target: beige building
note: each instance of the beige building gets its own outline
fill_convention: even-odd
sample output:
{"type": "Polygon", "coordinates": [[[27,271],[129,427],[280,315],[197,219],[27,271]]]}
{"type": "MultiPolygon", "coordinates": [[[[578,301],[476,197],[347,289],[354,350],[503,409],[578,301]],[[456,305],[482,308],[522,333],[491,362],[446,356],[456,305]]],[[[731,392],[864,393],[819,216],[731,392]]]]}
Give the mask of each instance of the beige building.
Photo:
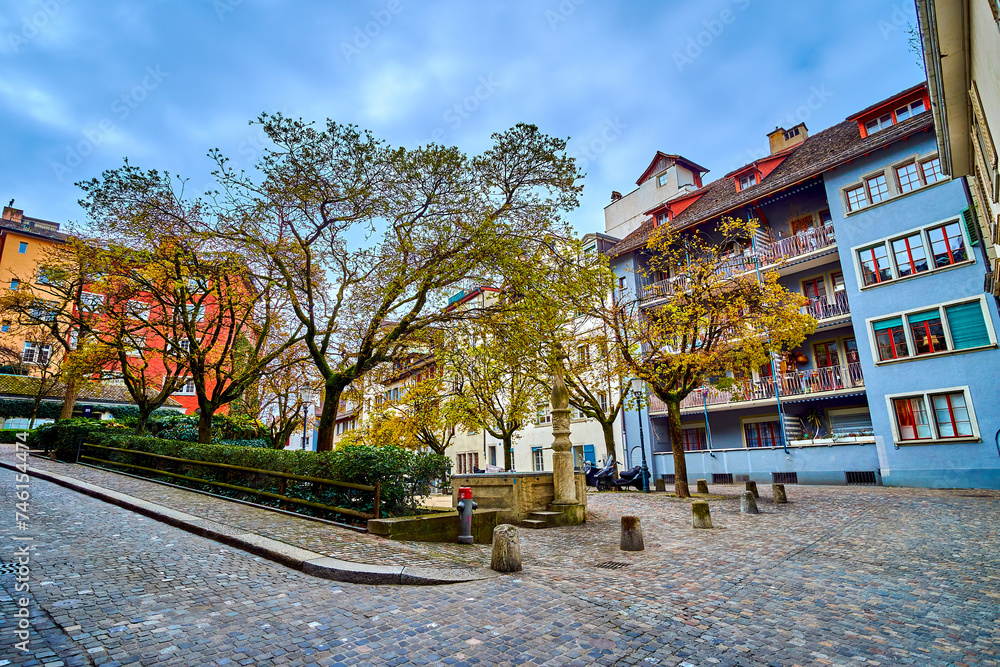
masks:
{"type": "Polygon", "coordinates": [[[916,0],[931,104],[935,122],[942,172],[952,176],[965,176],[976,205],[978,221],[991,270],[986,279],[986,291],[1000,297],[1000,270],[997,247],[1000,242],[1000,173],[997,149],[994,138],[1000,131],[1000,4],[995,0],[916,0]]]}

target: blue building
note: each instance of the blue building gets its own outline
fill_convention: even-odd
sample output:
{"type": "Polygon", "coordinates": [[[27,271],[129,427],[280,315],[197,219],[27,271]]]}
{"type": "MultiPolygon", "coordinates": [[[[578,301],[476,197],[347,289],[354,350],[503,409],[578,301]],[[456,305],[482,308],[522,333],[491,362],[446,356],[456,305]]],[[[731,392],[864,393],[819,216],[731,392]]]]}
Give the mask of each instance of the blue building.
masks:
{"type": "MultiPolygon", "coordinates": [[[[605,212],[607,233],[624,238],[609,252],[621,287],[632,291],[645,307],[654,307],[673,291],[677,276],[649,273],[646,242],[656,226],[667,223],[686,229],[713,230],[722,215],[759,219],[761,226],[754,239],[728,249],[731,271],[777,271],[784,286],[808,297],[806,309],[817,321],[816,331],[786,357],[764,366],[733,392],[708,388],[689,395],[682,405],[683,440],[690,482],[702,477],[718,483],[739,481],[1000,488],[1000,415],[997,411],[1000,362],[997,301],[983,291],[987,265],[964,180],[942,176],[926,86],[922,83],[849,117],[842,123],[809,137],[805,124],[769,133],[770,154],[703,186],[700,179],[706,170],[683,157],[658,152],[629,195],[614,194],[605,212]]],[[[665,407],[654,396],[647,410],[626,415],[628,450],[639,442],[638,425],[644,429],[653,475],[673,481],[673,460],[665,407]]]]}

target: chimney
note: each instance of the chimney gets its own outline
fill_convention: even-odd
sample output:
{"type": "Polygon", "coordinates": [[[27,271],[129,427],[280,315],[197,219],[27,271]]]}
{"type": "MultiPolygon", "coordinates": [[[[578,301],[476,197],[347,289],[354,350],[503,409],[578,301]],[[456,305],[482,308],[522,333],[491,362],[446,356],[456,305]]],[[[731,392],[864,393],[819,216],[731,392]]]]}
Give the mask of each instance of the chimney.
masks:
{"type": "Polygon", "coordinates": [[[801,143],[808,137],[808,131],[805,123],[800,123],[787,130],[779,127],[767,135],[770,143],[770,154],[774,154],[801,143]]]}
{"type": "Polygon", "coordinates": [[[620,192],[616,191],[612,191],[611,197],[611,201],[612,203],[622,199],[622,195],[620,192]]]}
{"type": "Polygon", "coordinates": [[[5,206],[3,210],[2,217],[4,220],[8,220],[19,224],[22,222],[23,210],[14,208],[11,206],[5,206]]]}

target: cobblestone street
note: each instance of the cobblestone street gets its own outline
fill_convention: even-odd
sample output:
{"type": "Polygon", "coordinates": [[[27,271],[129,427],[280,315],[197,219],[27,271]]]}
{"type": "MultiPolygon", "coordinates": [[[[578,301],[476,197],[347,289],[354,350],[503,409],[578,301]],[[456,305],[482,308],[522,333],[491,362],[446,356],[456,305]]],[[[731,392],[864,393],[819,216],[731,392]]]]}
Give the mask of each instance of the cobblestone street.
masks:
{"type": "MultiPolygon", "coordinates": [[[[33,633],[30,656],[14,650],[14,576],[1,575],[0,665],[407,664],[913,665],[998,665],[1000,640],[1000,492],[789,486],[790,505],[774,506],[763,488],[760,516],[739,515],[736,487],[712,487],[730,497],[711,502],[716,531],[693,531],[687,503],[659,495],[628,493],[591,495],[587,526],[521,532],[526,571],[518,575],[458,585],[418,587],[350,585],[321,580],[37,479],[31,483],[33,633]],[[642,516],[647,551],[628,555],[617,550],[619,518],[623,513],[642,516]],[[615,570],[595,567],[607,560],[628,565],[615,570]]],[[[346,531],[270,513],[272,523],[260,531],[281,532],[290,544],[309,538],[313,549],[374,560],[391,557],[441,565],[485,561],[486,548],[392,543],[353,533],[330,539],[331,549],[314,543],[329,531],[346,531]]],[[[222,521],[252,521],[250,512],[213,499],[184,500],[180,492],[159,486],[160,503],[203,502],[199,515],[222,521]]],[[[13,472],[2,468],[4,513],[14,516],[13,472]]],[[[4,520],[4,563],[11,562],[13,520],[4,520]]],[[[142,482],[117,478],[138,495],[142,482]]]]}

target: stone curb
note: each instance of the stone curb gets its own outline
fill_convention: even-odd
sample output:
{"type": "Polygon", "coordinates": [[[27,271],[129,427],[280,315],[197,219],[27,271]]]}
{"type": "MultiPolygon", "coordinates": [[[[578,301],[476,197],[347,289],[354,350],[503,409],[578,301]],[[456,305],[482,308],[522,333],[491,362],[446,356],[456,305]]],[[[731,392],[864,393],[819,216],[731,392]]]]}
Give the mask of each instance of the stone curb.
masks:
{"type": "MultiPolygon", "coordinates": [[[[48,471],[29,468],[29,474],[34,478],[41,479],[138,513],[197,535],[211,539],[317,577],[351,583],[374,584],[433,585],[468,582],[491,578],[498,575],[487,569],[467,567],[454,569],[395,565],[391,566],[368,564],[341,560],[252,533],[240,532],[234,528],[105,488],[48,471]]],[[[17,471],[15,465],[0,460],[0,467],[17,471]]]]}

